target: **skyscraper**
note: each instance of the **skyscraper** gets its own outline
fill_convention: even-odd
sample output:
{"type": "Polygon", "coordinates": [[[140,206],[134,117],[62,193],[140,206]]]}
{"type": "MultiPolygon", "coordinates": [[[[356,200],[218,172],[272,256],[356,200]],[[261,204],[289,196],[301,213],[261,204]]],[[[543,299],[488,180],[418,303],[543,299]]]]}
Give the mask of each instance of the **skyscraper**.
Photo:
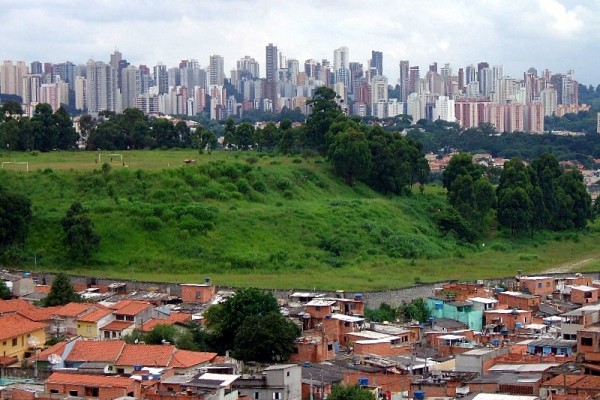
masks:
{"type": "Polygon", "coordinates": [[[270,44],[266,46],[266,61],[265,65],[266,71],[266,79],[269,83],[269,81],[277,81],[278,77],[277,68],[278,70],[278,50],[276,45],[275,47],[272,43],[268,43],[270,44]]]}
{"type": "Polygon", "coordinates": [[[122,95],[122,105],[123,109],[132,108],[135,106],[135,100],[138,95],[142,93],[141,88],[141,75],[140,70],[134,66],[130,66],[122,70],[122,85],[121,89],[122,95]]]}
{"type": "Polygon", "coordinates": [[[270,100],[273,112],[279,112],[279,87],[278,80],[279,76],[278,71],[278,53],[277,46],[275,46],[270,42],[266,47],[266,60],[265,67],[266,69],[265,94],[264,98],[270,100]]]}
{"type": "Polygon", "coordinates": [[[158,94],[163,94],[167,93],[168,89],[168,82],[167,67],[159,62],[154,68],[154,80],[155,84],[158,88],[158,94]]]}
{"type": "Polygon", "coordinates": [[[224,84],[224,58],[219,55],[211,55],[209,65],[209,85],[218,85],[220,86],[224,84]]]}
{"type": "Polygon", "coordinates": [[[89,60],[87,66],[87,88],[86,92],[87,96],[87,104],[88,112],[93,115],[97,115],[101,111],[109,109],[108,91],[110,78],[110,67],[103,62],[99,61],[89,60]]]}
{"type": "Polygon", "coordinates": [[[336,71],[340,69],[348,69],[349,67],[349,51],[348,47],[341,47],[335,50],[334,51],[334,70],[336,71]]]}
{"type": "Polygon", "coordinates": [[[371,68],[375,68],[377,72],[377,75],[383,75],[383,53],[380,51],[374,51],[373,49],[372,53],[371,62],[371,68]]]}
{"type": "Polygon", "coordinates": [[[399,65],[400,73],[399,83],[400,85],[400,102],[406,103],[408,97],[409,91],[409,73],[410,65],[408,60],[401,60],[399,65]]]}

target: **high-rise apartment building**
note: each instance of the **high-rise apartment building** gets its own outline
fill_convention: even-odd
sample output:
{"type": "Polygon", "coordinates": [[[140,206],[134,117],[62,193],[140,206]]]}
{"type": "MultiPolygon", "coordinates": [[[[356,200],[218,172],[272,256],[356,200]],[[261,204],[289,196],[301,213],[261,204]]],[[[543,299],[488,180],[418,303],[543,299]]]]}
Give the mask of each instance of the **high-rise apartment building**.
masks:
{"type": "Polygon", "coordinates": [[[278,62],[278,51],[277,46],[274,46],[271,42],[266,46],[265,57],[266,78],[264,92],[264,98],[270,100],[271,105],[273,112],[279,112],[279,85],[278,62]]]}
{"type": "Polygon", "coordinates": [[[23,86],[22,81],[25,76],[28,75],[28,67],[24,61],[17,61],[15,65],[11,60],[6,60],[0,68],[0,93],[22,96],[23,94],[23,86]]]}
{"type": "Polygon", "coordinates": [[[400,89],[400,101],[406,103],[409,92],[410,94],[409,88],[410,76],[409,74],[410,64],[408,60],[401,60],[399,65],[400,75],[399,81],[400,89]]]}
{"type": "Polygon", "coordinates": [[[156,87],[157,85],[158,90],[158,94],[163,94],[167,93],[168,89],[168,82],[167,67],[159,62],[154,68],[154,83],[156,87]]]}
{"type": "Polygon", "coordinates": [[[349,51],[348,47],[341,47],[335,50],[334,51],[334,70],[336,71],[340,69],[349,69],[349,51]]]}
{"type": "Polygon", "coordinates": [[[415,93],[420,92],[420,79],[419,66],[414,66],[409,68],[409,89],[408,93],[415,93]]]}
{"type": "Polygon", "coordinates": [[[237,61],[237,70],[240,74],[239,73],[238,79],[244,78],[257,79],[260,77],[260,73],[259,63],[253,58],[247,55],[237,61]]]}
{"type": "Polygon", "coordinates": [[[121,96],[116,84],[117,76],[117,71],[110,66],[100,61],[89,60],[87,66],[87,100],[88,112],[93,115],[97,115],[101,111],[105,110],[119,112],[121,111],[121,96]]]}
{"type": "Polygon", "coordinates": [[[209,60],[209,85],[215,85],[222,86],[224,83],[224,76],[225,78],[224,69],[224,58],[219,55],[211,55],[209,60]]]}
{"type": "Polygon", "coordinates": [[[122,85],[121,89],[122,101],[122,108],[124,109],[136,107],[135,106],[136,97],[142,93],[141,86],[141,75],[140,70],[134,66],[130,66],[122,70],[122,85]]]}
{"type": "Polygon", "coordinates": [[[377,73],[377,75],[383,75],[383,53],[380,51],[372,51],[371,63],[370,67],[375,69],[377,73]]]}
{"type": "Polygon", "coordinates": [[[75,79],[74,91],[75,93],[75,108],[78,110],[82,110],[86,109],[87,100],[87,96],[86,79],[82,76],[77,76],[75,79]]]}
{"type": "Polygon", "coordinates": [[[277,81],[278,77],[277,68],[278,70],[278,50],[276,45],[275,47],[272,43],[268,43],[270,44],[266,46],[265,60],[266,76],[265,76],[267,81],[277,81]]]}

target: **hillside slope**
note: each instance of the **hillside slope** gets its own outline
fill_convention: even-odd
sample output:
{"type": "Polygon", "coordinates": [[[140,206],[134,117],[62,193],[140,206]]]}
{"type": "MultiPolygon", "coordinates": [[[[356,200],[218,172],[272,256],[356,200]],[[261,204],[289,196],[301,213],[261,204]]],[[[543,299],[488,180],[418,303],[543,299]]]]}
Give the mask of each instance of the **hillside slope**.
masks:
{"type": "MultiPolygon", "coordinates": [[[[162,170],[123,168],[116,162],[110,170],[78,168],[66,170],[40,168],[30,173],[0,171],[0,184],[10,190],[26,195],[32,200],[34,217],[26,248],[16,259],[15,266],[27,269],[34,268],[34,258],[40,270],[65,269],[75,273],[153,280],[197,282],[208,276],[221,285],[279,288],[344,288],[350,290],[384,289],[409,285],[415,282],[512,275],[518,269],[538,270],[592,250],[595,233],[570,240],[565,236],[511,242],[497,237],[486,246],[460,245],[452,237],[442,236],[435,227],[432,215],[446,203],[441,189],[434,187],[408,198],[383,196],[362,185],[351,188],[332,175],[326,163],[313,160],[263,157],[236,154],[204,159],[196,165],[186,165],[162,170]],[[89,211],[101,240],[101,247],[89,266],[74,265],[67,260],[62,249],[60,220],[73,201],[80,201],[89,211]]],[[[147,158],[158,153],[148,152],[147,158]]]]}

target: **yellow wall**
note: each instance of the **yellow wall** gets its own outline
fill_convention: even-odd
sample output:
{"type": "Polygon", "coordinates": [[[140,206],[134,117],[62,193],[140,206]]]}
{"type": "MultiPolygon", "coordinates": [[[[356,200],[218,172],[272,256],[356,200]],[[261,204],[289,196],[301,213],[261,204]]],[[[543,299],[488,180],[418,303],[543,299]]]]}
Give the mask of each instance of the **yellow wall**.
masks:
{"type": "Polygon", "coordinates": [[[30,336],[34,336],[38,338],[38,348],[41,348],[44,344],[46,340],[46,337],[44,329],[40,329],[26,334],[20,335],[14,338],[10,338],[0,342],[0,355],[7,356],[17,356],[19,360],[23,360],[25,351],[30,351],[29,347],[28,340],[30,336]],[[16,339],[16,343],[17,344],[13,345],[13,339],[16,339]]]}
{"type": "Polygon", "coordinates": [[[97,339],[98,337],[98,328],[96,323],[94,322],[84,322],[78,321],[77,324],[77,335],[85,338],[92,339],[97,339]]]}

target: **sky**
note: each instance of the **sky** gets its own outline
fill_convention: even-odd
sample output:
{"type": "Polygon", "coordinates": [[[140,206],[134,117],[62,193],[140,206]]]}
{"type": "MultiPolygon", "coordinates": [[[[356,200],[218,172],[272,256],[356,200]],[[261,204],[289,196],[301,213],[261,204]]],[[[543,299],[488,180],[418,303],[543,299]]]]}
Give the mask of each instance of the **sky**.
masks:
{"type": "Polygon", "coordinates": [[[333,60],[333,50],[343,46],[349,47],[350,61],[361,62],[366,67],[372,50],[383,51],[384,74],[393,85],[399,78],[399,60],[409,60],[411,65],[421,66],[422,76],[432,62],[438,62],[438,68],[449,62],[455,74],[458,68],[484,61],[491,65],[502,65],[505,75],[519,79],[529,67],[561,74],[574,69],[575,79],[584,84],[600,85],[600,0],[282,0],[30,0],[26,1],[0,0],[0,60],[85,63],[90,59],[108,62],[116,49],[133,65],[155,66],[159,61],[170,67],[177,66],[182,59],[196,59],[205,68],[212,53],[224,56],[226,74],[235,67],[236,61],[247,54],[260,62],[261,76],[265,71],[265,46],[273,42],[285,57],[298,59],[302,63],[309,58],[333,60]]]}

